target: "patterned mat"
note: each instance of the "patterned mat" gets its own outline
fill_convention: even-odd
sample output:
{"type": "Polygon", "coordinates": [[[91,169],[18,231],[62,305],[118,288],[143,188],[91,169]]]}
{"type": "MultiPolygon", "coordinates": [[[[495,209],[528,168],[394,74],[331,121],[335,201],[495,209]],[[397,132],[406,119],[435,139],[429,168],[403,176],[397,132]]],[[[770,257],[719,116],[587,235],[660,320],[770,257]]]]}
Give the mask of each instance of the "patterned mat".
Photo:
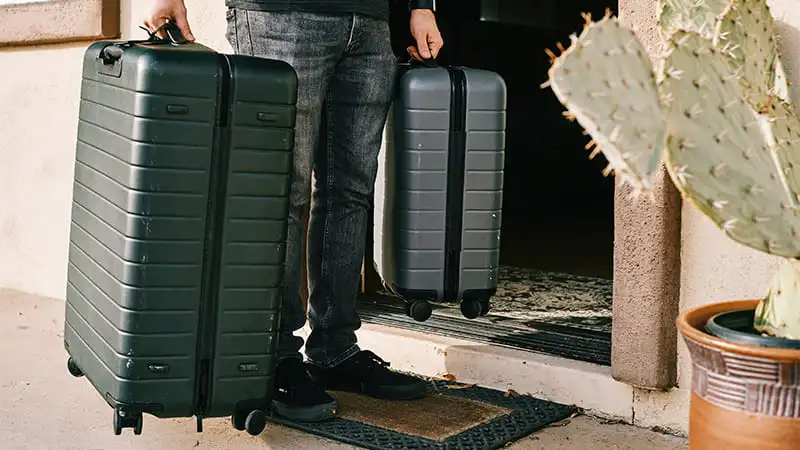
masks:
{"type": "Polygon", "coordinates": [[[542,322],[607,332],[611,332],[612,280],[508,266],[500,266],[499,279],[496,296],[491,299],[491,315],[506,317],[522,322],[542,322]]]}

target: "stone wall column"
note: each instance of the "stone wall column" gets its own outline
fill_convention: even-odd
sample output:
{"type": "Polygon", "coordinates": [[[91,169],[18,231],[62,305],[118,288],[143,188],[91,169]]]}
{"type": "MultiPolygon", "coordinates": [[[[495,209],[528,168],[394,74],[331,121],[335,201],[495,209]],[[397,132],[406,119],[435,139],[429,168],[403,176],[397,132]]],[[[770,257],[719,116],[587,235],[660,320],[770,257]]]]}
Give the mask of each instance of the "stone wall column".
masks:
{"type": "MultiPolygon", "coordinates": [[[[680,296],[680,253],[681,197],[663,167],[657,177],[654,202],[647,198],[632,199],[628,188],[617,188],[614,197],[615,206],[614,279],[612,317],[612,374],[615,379],[640,388],[665,390],[675,386],[677,375],[677,333],[675,321],[679,312],[680,296]]],[[[656,22],[656,0],[619,0],[619,17],[623,23],[634,28],[649,51],[657,51],[661,45],[656,22]]]]}

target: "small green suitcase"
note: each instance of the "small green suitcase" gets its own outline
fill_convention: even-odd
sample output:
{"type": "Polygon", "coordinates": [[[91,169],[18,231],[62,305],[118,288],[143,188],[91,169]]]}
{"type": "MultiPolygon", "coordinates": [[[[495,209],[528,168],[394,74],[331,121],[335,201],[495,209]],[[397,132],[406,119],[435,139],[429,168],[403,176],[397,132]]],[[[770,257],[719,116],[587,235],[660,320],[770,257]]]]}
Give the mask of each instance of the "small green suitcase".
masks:
{"type": "Polygon", "coordinates": [[[203,418],[231,416],[234,427],[257,435],[264,429],[271,404],[284,264],[298,77],[291,66],[281,61],[218,53],[199,44],[184,42],[169,25],[167,39],[93,43],[84,52],[70,235],[64,344],[69,354],[68,369],[74,376],[85,376],[114,410],[114,433],[130,428],[140,435],[144,413],[161,418],[196,416],[199,433],[203,418]]]}

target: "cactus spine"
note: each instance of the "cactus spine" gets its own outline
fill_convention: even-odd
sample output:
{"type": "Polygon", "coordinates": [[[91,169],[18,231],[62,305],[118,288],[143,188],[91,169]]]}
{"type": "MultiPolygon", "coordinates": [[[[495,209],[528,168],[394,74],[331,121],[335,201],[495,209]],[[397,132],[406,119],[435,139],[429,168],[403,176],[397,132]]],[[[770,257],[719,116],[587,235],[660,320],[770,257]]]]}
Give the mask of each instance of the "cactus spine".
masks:
{"type": "Polygon", "coordinates": [[[576,119],[593,138],[586,149],[596,146],[591,157],[602,151],[609,163],[607,174],[613,171],[622,182],[632,185],[636,191],[646,191],[652,187],[647,175],[657,168],[661,153],[666,145],[667,127],[656,87],[656,81],[648,55],[632,31],[620,26],[618,22],[607,17],[600,22],[587,24],[580,38],[572,36],[572,45],[550,69],[550,85],[560,101],[568,107],[570,117],[576,119]]]}
{"type": "Polygon", "coordinates": [[[730,4],[730,0],[658,0],[659,28],[663,39],[669,39],[673,32],[680,30],[695,32],[708,39],[712,39],[717,30],[719,18],[730,4]]]}
{"type": "Polygon", "coordinates": [[[649,178],[662,159],[671,178],[686,199],[718,225],[733,240],[760,251],[790,260],[778,273],[768,294],[757,310],[756,329],[779,337],[800,338],[800,234],[800,120],[791,105],[781,99],[787,95],[770,14],[765,0],[665,0],[660,6],[661,29],[667,45],[655,68],[635,35],[608,15],[598,22],[588,23],[579,37],[571,36],[572,45],[552,62],[549,84],[562,103],[598,145],[619,179],[641,192],[652,188],[649,178]]]}

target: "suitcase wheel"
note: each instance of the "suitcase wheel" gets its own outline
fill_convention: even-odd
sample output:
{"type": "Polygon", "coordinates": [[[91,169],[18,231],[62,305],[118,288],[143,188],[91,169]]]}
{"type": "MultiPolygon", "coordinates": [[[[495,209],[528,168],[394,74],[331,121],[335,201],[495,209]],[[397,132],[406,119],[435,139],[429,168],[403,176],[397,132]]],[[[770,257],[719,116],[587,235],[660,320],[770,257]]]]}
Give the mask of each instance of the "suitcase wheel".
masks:
{"type": "Polygon", "coordinates": [[[460,309],[464,317],[470,319],[474,319],[481,315],[484,309],[481,301],[474,299],[463,300],[460,304],[460,309]]]}
{"type": "Polygon", "coordinates": [[[421,322],[428,320],[432,314],[432,307],[428,301],[422,300],[414,300],[416,301],[407,302],[405,305],[405,310],[406,314],[415,320],[421,322]]]}
{"type": "Polygon", "coordinates": [[[252,410],[247,416],[245,423],[245,430],[251,435],[256,436],[262,433],[265,429],[267,420],[267,416],[265,412],[261,410],[252,410]]]}
{"type": "Polygon", "coordinates": [[[239,431],[245,431],[246,427],[246,422],[247,416],[244,412],[240,411],[236,411],[231,417],[231,421],[233,428],[239,431]]]}
{"type": "Polygon", "coordinates": [[[135,435],[141,435],[143,426],[143,417],[142,413],[134,413],[115,409],[114,414],[113,421],[114,435],[121,435],[124,428],[133,428],[135,435]]]}
{"type": "Polygon", "coordinates": [[[70,374],[75,377],[83,377],[84,375],[83,371],[80,368],[76,362],[72,357],[69,357],[68,361],[67,362],[67,367],[70,374]]]}
{"type": "Polygon", "coordinates": [[[485,316],[489,313],[490,309],[490,303],[488,299],[481,301],[481,311],[480,316],[485,316]]]}

